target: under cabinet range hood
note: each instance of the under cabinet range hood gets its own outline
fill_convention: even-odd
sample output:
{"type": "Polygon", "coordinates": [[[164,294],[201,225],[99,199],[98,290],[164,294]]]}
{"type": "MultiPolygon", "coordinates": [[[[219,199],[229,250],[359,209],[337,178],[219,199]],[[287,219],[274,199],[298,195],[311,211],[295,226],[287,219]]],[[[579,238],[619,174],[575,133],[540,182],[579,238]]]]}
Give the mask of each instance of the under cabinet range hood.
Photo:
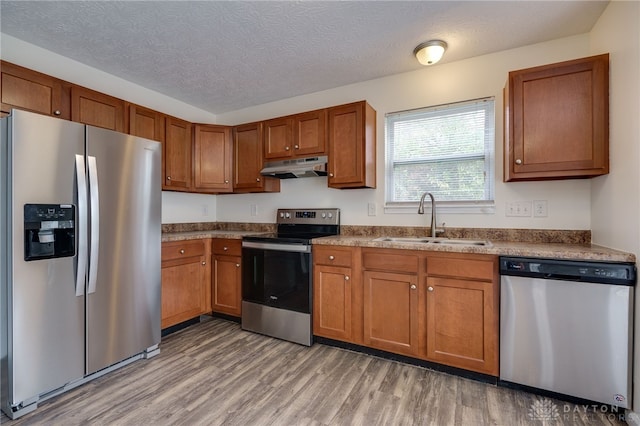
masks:
{"type": "Polygon", "coordinates": [[[260,173],[264,176],[268,176],[283,179],[322,176],[327,176],[327,166],[328,156],[318,156],[312,157],[270,162],[266,162],[260,173]]]}

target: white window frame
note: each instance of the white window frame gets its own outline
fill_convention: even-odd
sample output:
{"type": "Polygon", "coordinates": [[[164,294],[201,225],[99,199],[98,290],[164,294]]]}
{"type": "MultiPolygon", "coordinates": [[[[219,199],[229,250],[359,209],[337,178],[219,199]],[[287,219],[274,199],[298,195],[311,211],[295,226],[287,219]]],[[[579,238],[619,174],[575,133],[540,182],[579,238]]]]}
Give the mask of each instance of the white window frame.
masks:
{"type": "MultiPolygon", "coordinates": [[[[479,104],[483,102],[491,102],[494,114],[487,114],[487,120],[491,120],[493,131],[487,137],[484,154],[485,162],[485,171],[487,178],[487,200],[450,201],[436,200],[439,213],[461,213],[484,214],[495,214],[495,208],[495,96],[428,107],[389,113],[385,115],[385,202],[384,209],[385,213],[408,213],[415,214],[417,210],[419,199],[409,202],[400,202],[391,200],[394,186],[393,137],[389,121],[418,112],[435,112],[461,106],[465,104],[479,104]]],[[[460,159],[466,159],[478,156],[460,157],[460,159]]]]}

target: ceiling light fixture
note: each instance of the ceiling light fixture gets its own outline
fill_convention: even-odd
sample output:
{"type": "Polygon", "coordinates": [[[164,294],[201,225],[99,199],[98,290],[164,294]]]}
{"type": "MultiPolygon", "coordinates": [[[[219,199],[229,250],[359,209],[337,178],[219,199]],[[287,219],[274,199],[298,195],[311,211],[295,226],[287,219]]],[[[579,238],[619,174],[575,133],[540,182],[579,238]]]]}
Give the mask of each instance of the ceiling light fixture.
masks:
{"type": "Polygon", "coordinates": [[[432,65],[438,62],[442,57],[447,47],[447,43],[441,40],[432,40],[419,44],[414,50],[414,54],[419,62],[423,65],[432,65]]]}

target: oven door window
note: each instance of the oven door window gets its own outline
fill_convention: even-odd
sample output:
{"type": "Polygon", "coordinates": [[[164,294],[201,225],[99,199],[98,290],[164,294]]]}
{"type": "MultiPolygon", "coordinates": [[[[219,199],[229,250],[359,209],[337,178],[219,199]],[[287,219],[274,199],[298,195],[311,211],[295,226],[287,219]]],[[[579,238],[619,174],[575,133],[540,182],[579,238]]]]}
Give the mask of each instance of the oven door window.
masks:
{"type": "Polygon", "coordinates": [[[242,253],[242,284],[243,300],[256,303],[304,313],[311,313],[311,281],[312,277],[310,253],[291,252],[263,249],[248,248],[244,247],[242,253]]]}

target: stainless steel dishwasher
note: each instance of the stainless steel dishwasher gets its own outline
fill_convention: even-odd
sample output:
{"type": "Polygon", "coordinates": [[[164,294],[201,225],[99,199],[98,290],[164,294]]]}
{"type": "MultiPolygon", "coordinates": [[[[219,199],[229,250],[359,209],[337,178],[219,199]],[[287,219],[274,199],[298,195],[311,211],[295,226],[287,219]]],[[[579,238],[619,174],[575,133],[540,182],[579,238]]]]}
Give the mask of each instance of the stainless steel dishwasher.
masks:
{"type": "Polygon", "coordinates": [[[629,409],[632,401],[633,287],[636,281],[636,270],[634,264],[572,261],[510,257],[500,257],[501,286],[500,333],[500,380],[504,385],[514,384],[629,409]]]}

